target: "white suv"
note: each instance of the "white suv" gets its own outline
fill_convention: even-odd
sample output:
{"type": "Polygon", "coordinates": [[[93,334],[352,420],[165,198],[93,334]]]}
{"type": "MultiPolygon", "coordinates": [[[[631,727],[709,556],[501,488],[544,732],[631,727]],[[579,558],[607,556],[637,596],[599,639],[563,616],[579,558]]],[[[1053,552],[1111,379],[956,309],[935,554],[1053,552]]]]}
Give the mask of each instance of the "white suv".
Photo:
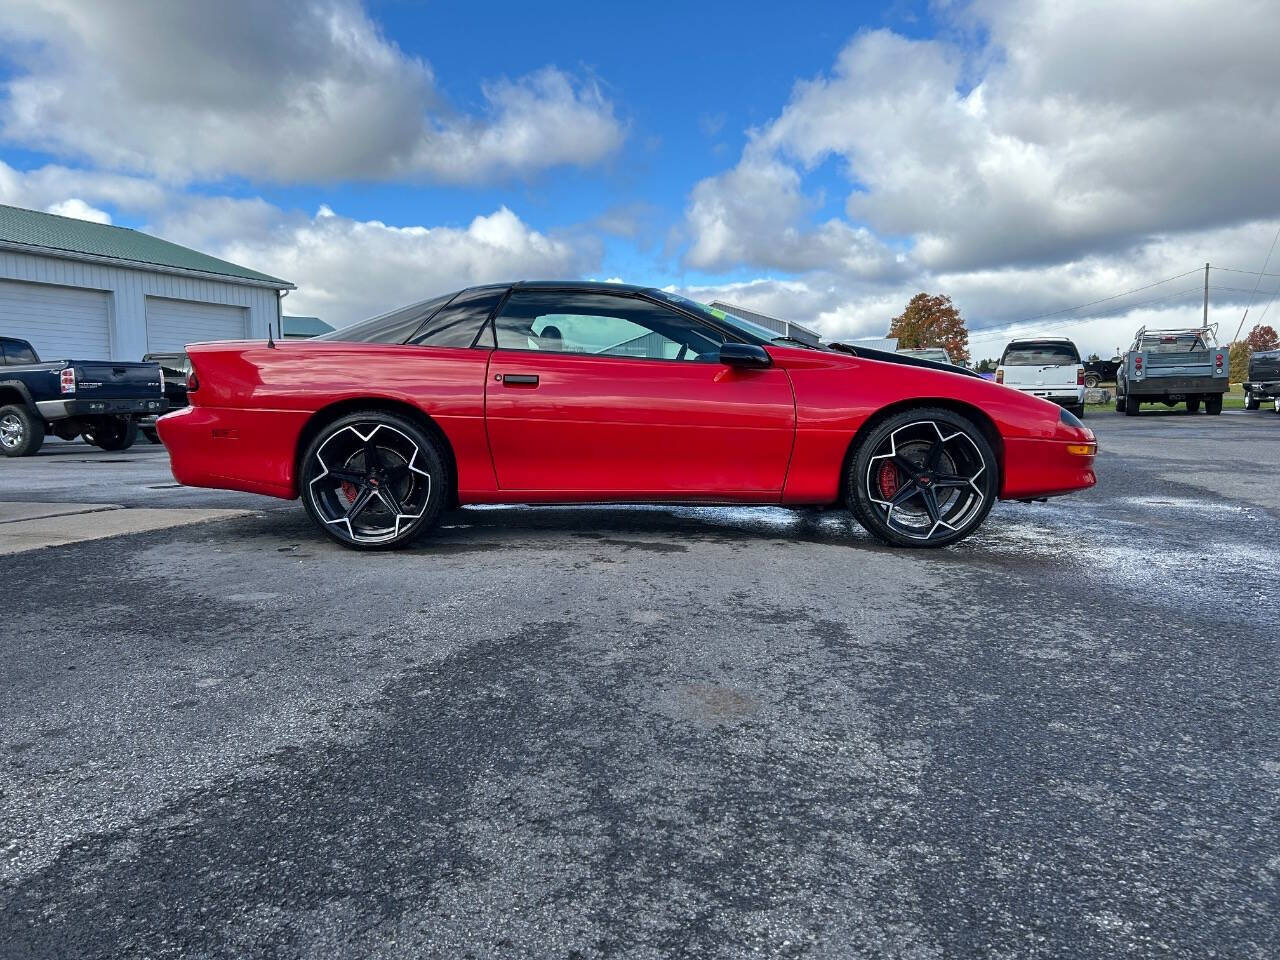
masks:
{"type": "Polygon", "coordinates": [[[1063,338],[1031,338],[1011,341],[1005,348],[996,372],[996,382],[1051,401],[1065,407],[1077,417],[1084,417],[1085,389],[1085,372],[1076,347],[1071,340],[1063,338]]]}

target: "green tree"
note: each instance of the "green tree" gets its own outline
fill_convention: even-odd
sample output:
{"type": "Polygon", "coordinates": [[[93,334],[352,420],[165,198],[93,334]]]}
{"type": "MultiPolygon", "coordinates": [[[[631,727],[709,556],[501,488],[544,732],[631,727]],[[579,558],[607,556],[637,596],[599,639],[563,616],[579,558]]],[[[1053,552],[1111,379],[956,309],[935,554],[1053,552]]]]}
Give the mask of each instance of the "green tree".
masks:
{"type": "Polygon", "coordinates": [[[969,360],[968,335],[964,321],[949,297],[944,295],[932,295],[922,292],[911,298],[902,314],[892,319],[888,336],[897,338],[899,347],[905,349],[943,347],[954,363],[967,364],[969,360]]]}
{"type": "Polygon", "coordinates": [[[990,373],[995,371],[998,366],[998,361],[994,359],[983,359],[975,366],[975,371],[979,373],[990,373]]]}

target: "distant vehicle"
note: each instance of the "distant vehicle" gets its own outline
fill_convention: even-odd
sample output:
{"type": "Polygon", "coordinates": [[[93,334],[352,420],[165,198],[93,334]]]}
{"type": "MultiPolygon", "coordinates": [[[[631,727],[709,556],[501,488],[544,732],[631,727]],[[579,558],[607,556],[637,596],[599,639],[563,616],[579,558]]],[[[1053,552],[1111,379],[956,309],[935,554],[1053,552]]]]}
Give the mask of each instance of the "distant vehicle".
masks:
{"type": "Polygon", "coordinates": [[[1151,330],[1140,328],[1118,371],[1116,410],[1130,416],[1138,415],[1141,403],[1163,403],[1170,407],[1185,401],[1188,413],[1197,413],[1203,403],[1206,414],[1217,415],[1221,413],[1224,394],[1229,386],[1227,349],[1217,346],[1216,325],[1204,327],[1151,330]]]}
{"type": "Polygon", "coordinates": [[[1109,360],[1086,360],[1083,364],[1085,371],[1085,386],[1090,389],[1098,387],[1103,382],[1115,382],[1118,370],[1122,362],[1122,358],[1116,357],[1109,360]]]}
{"type": "MultiPolygon", "coordinates": [[[[159,363],[164,379],[164,390],[169,412],[188,406],[187,385],[187,378],[191,372],[191,362],[185,352],[169,352],[167,353],[148,353],[143,356],[143,362],[159,363]]],[[[157,444],[161,442],[155,425],[157,416],[150,416],[140,420],[139,429],[150,443],[157,444]]]]}
{"type": "Polygon", "coordinates": [[[124,450],[135,441],[139,418],[165,412],[164,379],[156,363],[62,360],[42,363],[29,341],[0,337],[0,452],[9,457],[32,456],[39,450],[48,431],[67,441],[81,435],[88,442],[106,450],[124,450]]]}
{"type": "Polygon", "coordinates": [[[1015,339],[1006,346],[996,371],[996,382],[1048,400],[1066,408],[1078,417],[1083,418],[1085,398],[1085,370],[1080,361],[1079,353],[1074,343],[1069,338],[1041,338],[1015,339]]]}
{"type": "Polygon", "coordinates": [[[900,355],[954,365],[946,350],[940,347],[933,348],[899,349],[895,352],[900,355]]]}
{"type": "Polygon", "coordinates": [[[1251,355],[1248,370],[1248,379],[1243,383],[1246,410],[1258,410],[1263,400],[1269,399],[1273,401],[1276,413],[1280,415],[1280,350],[1256,351],[1251,355]]]}

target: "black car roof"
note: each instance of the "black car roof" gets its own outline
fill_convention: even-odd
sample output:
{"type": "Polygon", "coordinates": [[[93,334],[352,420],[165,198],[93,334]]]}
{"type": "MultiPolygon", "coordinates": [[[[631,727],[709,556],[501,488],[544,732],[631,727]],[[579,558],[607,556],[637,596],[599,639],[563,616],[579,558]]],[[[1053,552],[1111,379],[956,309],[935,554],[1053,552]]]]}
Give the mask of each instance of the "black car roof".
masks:
{"type": "Polygon", "coordinates": [[[475,290],[494,288],[505,288],[563,290],[568,289],[595,292],[630,293],[642,293],[652,291],[652,287],[601,281],[567,280],[522,280],[509,283],[481,285],[466,289],[475,290]]]}

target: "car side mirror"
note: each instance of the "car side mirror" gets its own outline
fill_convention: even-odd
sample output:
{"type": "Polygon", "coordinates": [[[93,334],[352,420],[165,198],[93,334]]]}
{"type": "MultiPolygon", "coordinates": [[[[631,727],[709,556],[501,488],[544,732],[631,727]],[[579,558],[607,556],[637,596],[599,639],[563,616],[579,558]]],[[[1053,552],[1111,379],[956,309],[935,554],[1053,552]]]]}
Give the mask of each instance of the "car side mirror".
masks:
{"type": "Polygon", "coordinates": [[[744,368],[766,368],[772,366],[772,359],[765,349],[759,345],[731,342],[726,342],[721,345],[720,352],[720,362],[729,366],[744,368]]]}

